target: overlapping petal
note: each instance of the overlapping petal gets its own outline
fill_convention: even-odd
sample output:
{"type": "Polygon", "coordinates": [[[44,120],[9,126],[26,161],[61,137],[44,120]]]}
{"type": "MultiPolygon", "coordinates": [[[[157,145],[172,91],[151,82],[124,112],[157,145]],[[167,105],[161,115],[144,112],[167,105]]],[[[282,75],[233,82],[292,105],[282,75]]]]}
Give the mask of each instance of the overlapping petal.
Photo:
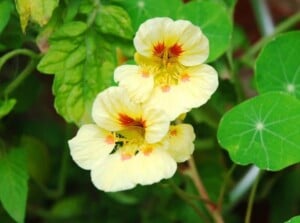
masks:
{"type": "Polygon", "coordinates": [[[115,145],[114,139],[113,135],[109,132],[93,124],[87,124],[82,126],[78,131],[76,136],[70,140],[68,142],[70,149],[71,155],[73,159],[81,168],[86,169],[92,169],[96,165],[100,163],[107,158],[113,149],[115,145]]]}
{"type": "Polygon", "coordinates": [[[123,117],[125,118],[127,117],[136,120],[140,119],[142,114],[141,107],[140,105],[131,101],[127,94],[126,90],[120,87],[111,87],[98,94],[94,102],[92,109],[92,116],[97,125],[109,131],[119,131],[126,128],[120,119],[123,117]]]}
{"type": "Polygon", "coordinates": [[[170,155],[164,151],[159,149],[155,149],[151,153],[146,155],[142,153],[138,154],[132,158],[127,160],[122,160],[121,154],[117,153],[112,155],[107,159],[91,171],[92,181],[97,188],[107,192],[111,192],[131,189],[138,184],[147,185],[155,183],[163,179],[169,178],[173,176],[176,170],[176,163],[170,155]]]}
{"type": "Polygon", "coordinates": [[[218,76],[215,70],[211,66],[204,64],[192,67],[188,67],[181,72],[178,84],[176,85],[170,85],[167,90],[159,85],[155,87],[151,96],[145,103],[147,107],[157,109],[161,109],[168,115],[171,120],[173,120],[178,116],[183,113],[187,112],[193,108],[198,107],[206,103],[211,96],[216,90],[218,86],[218,76]]]}
{"type": "Polygon", "coordinates": [[[174,125],[170,127],[169,133],[168,135],[169,141],[169,145],[167,151],[176,161],[177,162],[183,162],[189,159],[194,150],[194,145],[193,141],[195,140],[195,134],[192,126],[188,124],[177,124],[179,125],[174,125]]]}
{"type": "Polygon", "coordinates": [[[150,96],[151,93],[153,89],[154,83],[153,74],[150,73],[150,71],[139,66],[135,65],[122,65],[115,69],[114,75],[114,79],[119,85],[127,90],[129,95],[132,100],[138,103],[142,103],[146,101],[150,96]]]}

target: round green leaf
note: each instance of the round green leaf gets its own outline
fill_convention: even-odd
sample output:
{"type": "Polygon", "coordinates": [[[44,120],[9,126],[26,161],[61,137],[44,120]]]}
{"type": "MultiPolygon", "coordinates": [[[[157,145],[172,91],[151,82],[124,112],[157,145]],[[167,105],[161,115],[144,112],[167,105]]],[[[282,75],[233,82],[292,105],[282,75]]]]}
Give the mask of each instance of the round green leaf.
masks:
{"type": "Polygon", "coordinates": [[[230,156],[233,161],[239,164],[244,165],[252,163],[262,169],[271,170],[279,170],[300,161],[300,112],[300,102],[293,97],[287,94],[279,92],[271,92],[251,99],[246,101],[232,109],[224,115],[220,123],[218,131],[218,138],[220,145],[228,151],[230,156]]]}
{"type": "Polygon", "coordinates": [[[291,219],[285,222],[286,223],[300,223],[300,216],[295,216],[297,217],[294,217],[291,219]]]}
{"type": "Polygon", "coordinates": [[[256,63],[256,68],[255,72],[258,91],[261,93],[272,91],[283,91],[295,96],[299,99],[300,97],[300,65],[299,61],[300,43],[300,30],[295,32],[290,32],[279,36],[265,46],[258,57],[256,63]]]}
{"type": "Polygon", "coordinates": [[[209,62],[214,60],[223,54],[228,47],[231,39],[232,29],[232,24],[230,15],[227,10],[224,4],[213,1],[203,1],[199,2],[192,2],[184,5],[181,9],[177,14],[177,18],[188,19],[193,23],[197,25],[202,29],[204,34],[208,37],[210,45],[210,51],[208,61],[209,62]]]}

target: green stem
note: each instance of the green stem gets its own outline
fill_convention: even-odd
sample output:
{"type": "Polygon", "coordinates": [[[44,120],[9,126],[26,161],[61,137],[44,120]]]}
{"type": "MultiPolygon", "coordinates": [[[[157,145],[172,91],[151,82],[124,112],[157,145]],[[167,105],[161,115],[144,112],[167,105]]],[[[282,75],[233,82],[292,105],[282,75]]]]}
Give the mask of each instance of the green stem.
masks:
{"type": "Polygon", "coordinates": [[[12,51],[11,51],[4,55],[0,58],[0,70],[1,70],[3,66],[6,62],[7,61],[12,58],[18,55],[23,55],[33,58],[37,58],[38,56],[37,54],[30,50],[26,49],[16,49],[12,51]]]}
{"type": "Polygon", "coordinates": [[[249,58],[253,57],[266,43],[273,39],[276,35],[289,29],[294,26],[294,25],[300,21],[300,12],[299,12],[287,19],[281,23],[275,28],[274,33],[268,36],[266,36],[262,38],[255,44],[241,57],[241,61],[249,61],[249,58]]]}
{"type": "Polygon", "coordinates": [[[89,16],[87,22],[88,27],[89,27],[93,24],[100,9],[101,5],[101,1],[99,0],[93,0],[93,5],[94,9],[89,16]]]}
{"type": "Polygon", "coordinates": [[[225,193],[230,177],[234,171],[237,166],[236,164],[233,164],[227,173],[224,179],[224,182],[221,188],[218,200],[218,206],[221,207],[223,203],[225,193]]]}
{"type": "Polygon", "coordinates": [[[213,203],[210,198],[208,194],[200,176],[197,170],[193,157],[191,157],[188,162],[189,164],[189,171],[187,171],[188,176],[189,175],[193,182],[202,200],[204,200],[209,201],[204,203],[204,204],[208,212],[214,220],[215,223],[224,223],[224,221],[222,217],[218,206],[217,205],[213,205],[213,203]]]}
{"type": "Polygon", "coordinates": [[[241,84],[241,80],[240,80],[237,72],[236,71],[233,61],[232,53],[232,49],[231,48],[227,51],[226,56],[230,70],[232,81],[233,81],[238,103],[242,102],[243,101],[245,97],[245,92],[244,94],[243,88],[241,84]]]}
{"type": "Polygon", "coordinates": [[[206,222],[210,222],[210,221],[205,214],[205,213],[202,212],[201,209],[199,209],[195,203],[190,200],[195,198],[188,194],[183,191],[179,188],[177,186],[174,182],[170,180],[170,184],[173,189],[177,195],[191,207],[196,213],[200,218],[206,222]]]}
{"type": "Polygon", "coordinates": [[[256,179],[251,189],[251,190],[248,202],[246,214],[245,219],[245,223],[250,223],[251,219],[252,210],[253,208],[254,200],[257,189],[258,183],[259,185],[259,180],[262,173],[262,171],[260,171],[259,175],[257,175],[256,179]]]}
{"type": "Polygon", "coordinates": [[[7,97],[25,80],[34,70],[35,69],[38,62],[38,60],[36,59],[31,59],[30,61],[24,69],[17,77],[17,78],[12,81],[5,89],[4,92],[4,96],[7,97]]]}

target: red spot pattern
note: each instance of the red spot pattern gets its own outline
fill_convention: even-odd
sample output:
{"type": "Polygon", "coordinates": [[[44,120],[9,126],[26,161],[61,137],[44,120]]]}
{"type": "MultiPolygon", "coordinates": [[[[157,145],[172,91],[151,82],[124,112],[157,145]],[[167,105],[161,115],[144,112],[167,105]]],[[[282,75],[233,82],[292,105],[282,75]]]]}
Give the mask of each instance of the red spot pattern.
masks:
{"type": "Polygon", "coordinates": [[[172,88],[168,85],[163,85],[165,86],[161,86],[161,90],[165,93],[169,92],[171,89],[172,88]]]}
{"type": "Polygon", "coordinates": [[[176,129],[173,129],[170,131],[170,135],[173,136],[177,136],[177,130],[176,129]]]}
{"type": "Polygon", "coordinates": [[[162,43],[158,42],[154,47],[154,53],[153,51],[154,55],[158,56],[162,56],[161,55],[164,51],[165,50],[165,46],[164,43],[162,43]]]}
{"type": "Polygon", "coordinates": [[[171,56],[176,57],[180,56],[180,55],[183,51],[182,47],[180,46],[182,45],[180,45],[176,43],[177,44],[174,44],[171,48],[170,46],[169,51],[171,55],[171,56]]]}
{"type": "Polygon", "coordinates": [[[114,144],[115,143],[114,136],[112,135],[108,135],[105,140],[106,143],[109,144],[114,144]]]}
{"type": "Polygon", "coordinates": [[[125,114],[119,114],[119,119],[120,123],[124,126],[130,126],[143,127],[144,129],[145,125],[145,121],[143,120],[136,120],[132,118],[125,114]]]}
{"type": "Polygon", "coordinates": [[[183,82],[187,82],[190,81],[190,76],[187,74],[183,74],[181,77],[181,81],[183,82]]]}

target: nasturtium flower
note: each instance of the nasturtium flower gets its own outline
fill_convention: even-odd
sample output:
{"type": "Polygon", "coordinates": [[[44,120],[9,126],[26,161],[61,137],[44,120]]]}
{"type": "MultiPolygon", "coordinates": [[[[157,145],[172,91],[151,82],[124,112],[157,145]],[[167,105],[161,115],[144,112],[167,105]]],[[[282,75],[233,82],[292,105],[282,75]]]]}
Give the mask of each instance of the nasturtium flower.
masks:
{"type": "Polygon", "coordinates": [[[188,112],[190,109],[204,105],[218,87],[218,75],[214,68],[204,63],[208,56],[209,50],[209,45],[208,40],[199,27],[194,25],[188,21],[182,20],[173,21],[171,18],[155,18],[148,20],[140,26],[134,39],[134,44],[137,51],[135,55],[135,60],[138,65],[121,65],[115,71],[114,78],[119,85],[127,90],[131,99],[139,103],[146,103],[149,107],[162,109],[168,116],[172,120],[182,113],[188,112]]]}
{"type": "Polygon", "coordinates": [[[145,185],[152,184],[161,180],[169,178],[173,176],[177,167],[176,162],[182,162],[188,159],[194,148],[193,142],[195,137],[192,126],[187,124],[171,125],[169,120],[162,110],[150,109],[142,104],[136,103],[129,99],[126,90],[120,87],[111,87],[98,94],[94,102],[92,110],[92,116],[95,123],[82,125],[73,139],[69,140],[69,146],[73,160],[82,168],[91,171],[91,178],[93,183],[98,189],[109,192],[125,190],[133,188],[138,184],[145,185]]]}

